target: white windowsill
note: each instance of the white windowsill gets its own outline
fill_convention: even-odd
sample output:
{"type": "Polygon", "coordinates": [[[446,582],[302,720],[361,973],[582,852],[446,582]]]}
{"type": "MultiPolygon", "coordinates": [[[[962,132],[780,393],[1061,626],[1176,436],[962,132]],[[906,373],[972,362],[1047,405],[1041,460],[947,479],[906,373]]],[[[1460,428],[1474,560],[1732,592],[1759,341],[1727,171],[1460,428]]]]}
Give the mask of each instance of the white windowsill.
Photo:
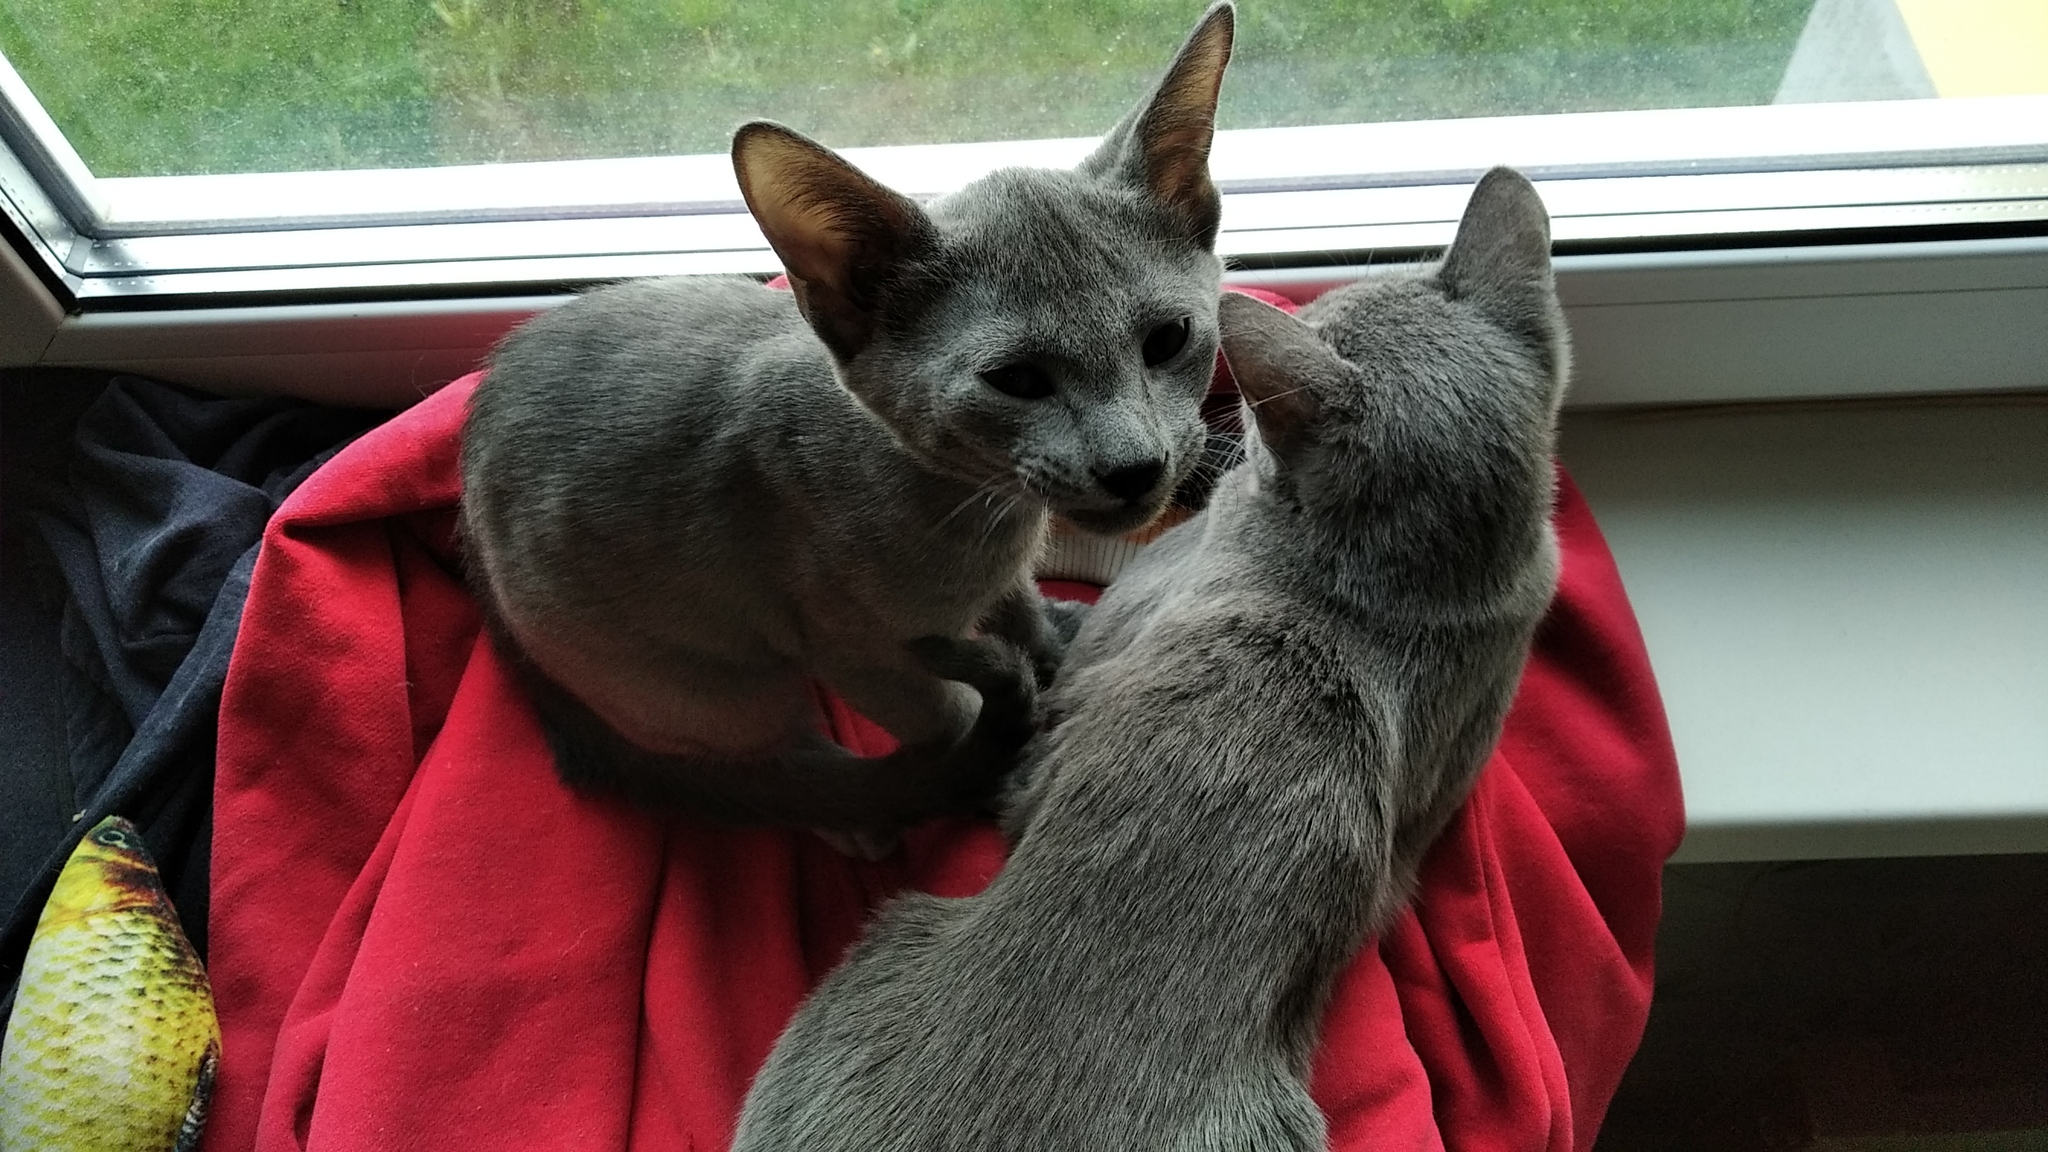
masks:
{"type": "Polygon", "coordinates": [[[1595,510],[1628,586],[1663,691],[1683,776],[1689,826],[1681,862],[2048,851],[2048,394],[1960,402],[1917,402],[1575,415],[1568,419],[1562,454],[1595,510]]]}

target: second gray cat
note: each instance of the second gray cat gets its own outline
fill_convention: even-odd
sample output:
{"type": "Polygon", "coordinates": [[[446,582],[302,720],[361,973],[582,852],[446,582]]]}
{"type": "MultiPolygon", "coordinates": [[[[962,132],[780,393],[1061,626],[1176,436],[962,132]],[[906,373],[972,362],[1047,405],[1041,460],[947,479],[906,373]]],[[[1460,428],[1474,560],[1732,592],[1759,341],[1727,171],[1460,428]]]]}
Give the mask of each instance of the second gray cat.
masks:
{"type": "Polygon", "coordinates": [[[1076,171],[1003,169],[922,208],[797,133],[761,122],[740,129],[732,156],[749,207],[790,274],[790,293],[735,279],[654,280],[598,290],[529,323],[504,341],[472,399],[463,437],[463,525],[486,617],[532,688],[563,777],[573,785],[744,820],[854,829],[910,823],[985,797],[1030,731],[1031,690],[999,644],[918,652],[920,638],[960,639],[979,627],[1023,649],[1047,678],[1060,652],[1030,575],[1051,511],[1104,534],[1127,531],[1155,518],[1202,450],[1200,411],[1216,355],[1219,198],[1206,170],[1218,90],[1231,45],[1234,10],[1220,3],[1206,14],[1159,85],[1076,171]],[[857,760],[817,734],[811,683],[820,680],[906,745],[893,757],[857,760]],[[977,682],[993,705],[932,672],[977,682]]]}
{"type": "Polygon", "coordinates": [[[1252,414],[1248,461],[1223,477],[1206,511],[1161,538],[1123,573],[1088,618],[1050,695],[1056,719],[1010,821],[1016,844],[1003,872],[976,898],[905,897],[891,904],[791,1022],[750,1091],[734,1152],[1246,1152],[1322,1150],[1326,1125],[1304,1086],[1324,1006],[1336,975],[1406,901],[1422,854],[1458,807],[1493,747],[1558,571],[1551,514],[1555,417],[1567,369],[1566,333],[1551,278],[1547,215],[1529,182],[1502,168],[1480,181],[1443,265],[1431,275],[1374,278],[1329,294],[1294,318],[1242,296],[1223,301],[1224,350],[1252,414]]]}

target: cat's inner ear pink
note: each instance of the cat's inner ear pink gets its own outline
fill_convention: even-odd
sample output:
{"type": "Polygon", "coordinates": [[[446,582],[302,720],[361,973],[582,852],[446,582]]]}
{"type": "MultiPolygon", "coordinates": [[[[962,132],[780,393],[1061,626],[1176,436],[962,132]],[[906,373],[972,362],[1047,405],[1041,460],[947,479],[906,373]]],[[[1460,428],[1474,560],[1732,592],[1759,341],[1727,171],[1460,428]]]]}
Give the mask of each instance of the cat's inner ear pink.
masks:
{"type": "Polygon", "coordinates": [[[1193,215],[1213,198],[1207,166],[1221,81],[1231,54],[1234,35],[1234,12],[1221,4],[1210,11],[1178,55],[1141,120],[1139,130],[1146,184],[1155,198],[1193,215]]]}
{"type": "Polygon", "coordinates": [[[917,204],[871,179],[829,149],[778,125],[756,121],[741,128],[732,144],[735,172],[750,210],[785,267],[801,307],[827,344],[844,357],[864,347],[871,329],[874,289],[892,266],[926,238],[932,227],[917,204]]]}
{"type": "Polygon", "coordinates": [[[906,225],[890,202],[899,198],[821,146],[777,126],[750,123],[736,135],[733,152],[735,170],[751,212],[794,278],[844,291],[850,289],[850,270],[875,248],[887,248],[889,234],[906,225]]]}
{"type": "Polygon", "coordinates": [[[1235,293],[1226,293],[1220,305],[1224,357],[1264,442],[1281,451],[1307,431],[1321,414],[1321,403],[1315,392],[1316,383],[1346,371],[1346,366],[1306,325],[1274,307],[1235,293]]]}

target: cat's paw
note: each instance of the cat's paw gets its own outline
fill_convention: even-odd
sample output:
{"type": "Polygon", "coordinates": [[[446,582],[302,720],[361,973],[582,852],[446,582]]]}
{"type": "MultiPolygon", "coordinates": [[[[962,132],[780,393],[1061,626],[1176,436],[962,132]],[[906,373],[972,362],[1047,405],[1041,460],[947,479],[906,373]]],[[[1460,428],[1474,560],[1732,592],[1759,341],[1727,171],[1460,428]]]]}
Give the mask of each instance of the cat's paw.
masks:
{"type": "Polygon", "coordinates": [[[1020,650],[1029,661],[1038,687],[1044,688],[1052,683],[1064,659],[1065,653],[1086,614],[1088,605],[1042,596],[1034,585],[1026,583],[1002,600],[982,623],[984,634],[1004,641],[1020,650]]]}
{"type": "Polygon", "coordinates": [[[1039,686],[1034,660],[1015,644],[990,636],[967,639],[927,635],[909,642],[910,651],[932,675],[970,685],[981,697],[981,705],[973,725],[962,741],[963,748],[1002,752],[1007,762],[1037,733],[1039,717],[1039,686]]]}
{"type": "Polygon", "coordinates": [[[1049,646],[1025,652],[1026,657],[1029,662],[1035,688],[1046,689],[1052,685],[1063,662],[1066,646],[1063,642],[1056,647],[1049,646]]]}
{"type": "Polygon", "coordinates": [[[1030,657],[1014,644],[990,637],[963,639],[928,637],[912,642],[911,651],[936,676],[969,684],[981,697],[981,706],[971,727],[943,756],[945,776],[961,809],[992,811],[1025,746],[1036,736],[1041,718],[1039,687],[1030,657]]]}

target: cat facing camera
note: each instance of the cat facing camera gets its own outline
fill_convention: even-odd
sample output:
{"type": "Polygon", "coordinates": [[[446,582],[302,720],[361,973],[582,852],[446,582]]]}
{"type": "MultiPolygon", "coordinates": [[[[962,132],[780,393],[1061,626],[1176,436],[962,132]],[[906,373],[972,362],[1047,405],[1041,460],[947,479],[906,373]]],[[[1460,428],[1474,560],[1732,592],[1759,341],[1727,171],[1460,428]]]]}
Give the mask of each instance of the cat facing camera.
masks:
{"type": "Polygon", "coordinates": [[[566,783],[578,789],[735,821],[810,826],[863,855],[887,852],[899,827],[986,802],[1034,727],[1036,691],[1056,670],[1063,645],[1030,575],[1054,513],[1089,531],[1120,534],[1154,520],[1203,453],[1201,410],[1218,344],[1218,196],[1206,169],[1218,92],[1233,40],[1234,10],[1224,2],[1205,14],[1159,83],[1075,170],[1001,169],[925,206],[885,187],[827,148],[779,125],[756,121],[737,131],[731,155],[748,207],[788,273],[789,292],[734,277],[652,280],[599,288],[508,335],[473,395],[462,437],[462,524],[471,574],[496,642],[528,687],[566,783]],[[888,757],[856,758],[819,734],[814,684],[822,683],[902,743],[888,757]]]}

